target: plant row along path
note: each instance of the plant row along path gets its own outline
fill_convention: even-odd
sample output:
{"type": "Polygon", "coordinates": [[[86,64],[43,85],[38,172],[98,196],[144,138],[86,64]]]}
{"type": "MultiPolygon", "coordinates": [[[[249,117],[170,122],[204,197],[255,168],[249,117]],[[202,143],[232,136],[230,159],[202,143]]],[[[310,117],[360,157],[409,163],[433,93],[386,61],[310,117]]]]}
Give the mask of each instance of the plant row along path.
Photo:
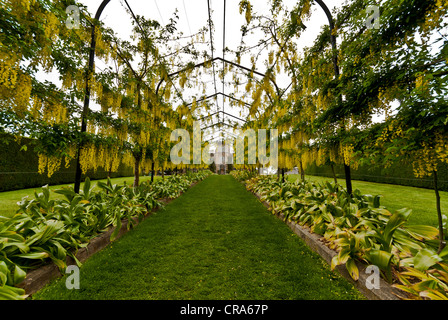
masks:
{"type": "Polygon", "coordinates": [[[268,213],[261,203],[231,176],[220,176],[212,175],[169,204],[161,211],[147,219],[117,241],[85,262],[80,271],[80,290],[67,290],[64,278],[60,279],[33,295],[34,299],[317,299],[359,299],[363,298],[346,279],[333,272],[318,255],[312,252],[285,224],[268,213]]]}

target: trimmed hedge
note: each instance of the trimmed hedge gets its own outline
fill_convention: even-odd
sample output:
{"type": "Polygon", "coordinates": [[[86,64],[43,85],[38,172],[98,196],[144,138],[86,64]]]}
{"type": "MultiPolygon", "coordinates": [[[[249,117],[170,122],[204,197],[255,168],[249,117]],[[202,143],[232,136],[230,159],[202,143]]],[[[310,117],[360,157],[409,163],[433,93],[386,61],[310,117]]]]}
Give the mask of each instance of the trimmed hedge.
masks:
{"type": "MultiPolygon", "coordinates": [[[[71,161],[69,168],[65,168],[65,163],[63,159],[61,168],[57,171],[49,179],[46,173],[42,174],[38,174],[38,155],[34,150],[33,139],[22,137],[19,142],[15,140],[14,136],[0,132],[0,192],[28,188],[40,187],[47,184],[53,185],[73,183],[75,175],[75,160],[71,161]],[[20,148],[26,144],[26,150],[20,148]]],[[[90,170],[82,177],[83,182],[87,176],[92,180],[107,178],[108,173],[101,165],[96,172],[90,170]]],[[[133,168],[120,164],[118,171],[110,173],[110,177],[133,176],[133,168]]]]}
{"type": "MultiPolygon", "coordinates": [[[[413,173],[412,165],[405,163],[397,163],[388,168],[384,168],[371,166],[360,166],[356,170],[352,168],[351,173],[352,179],[357,180],[382,183],[393,184],[431,189],[433,189],[433,177],[416,178],[413,173]]],[[[314,163],[305,170],[305,174],[320,176],[333,177],[332,171],[330,166],[326,165],[319,167],[314,163]]],[[[448,191],[448,165],[444,163],[439,165],[438,171],[438,184],[439,190],[448,191]]],[[[345,175],[343,165],[335,165],[335,172],[338,179],[345,179],[345,175]]]]}

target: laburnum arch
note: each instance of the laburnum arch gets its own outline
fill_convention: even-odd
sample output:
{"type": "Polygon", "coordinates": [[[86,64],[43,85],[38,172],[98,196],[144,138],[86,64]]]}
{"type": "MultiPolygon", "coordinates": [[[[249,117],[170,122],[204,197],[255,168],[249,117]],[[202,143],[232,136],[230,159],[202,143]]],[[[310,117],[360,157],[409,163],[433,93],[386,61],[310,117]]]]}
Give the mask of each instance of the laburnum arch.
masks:
{"type": "MultiPolygon", "coordinates": [[[[97,33],[95,24],[92,24],[91,39],[90,50],[88,64],[88,71],[86,74],[86,81],[84,101],[81,117],[81,133],[86,132],[87,128],[87,123],[86,118],[89,111],[90,95],[90,86],[89,81],[94,71],[94,65],[97,33]]],[[[158,95],[161,84],[168,79],[181,73],[198,67],[209,66],[216,61],[221,61],[224,63],[229,64],[251,73],[258,75],[271,81],[276,90],[277,96],[281,96],[282,93],[275,81],[269,74],[264,74],[253,69],[243,66],[239,64],[219,57],[215,57],[209,60],[183,69],[163,76],[157,85],[155,95],[158,95]]],[[[78,150],[76,165],[75,186],[74,188],[77,193],[80,187],[82,171],[80,159],[80,153],[83,146],[82,142],[78,150]]],[[[238,101],[245,106],[249,106],[250,104],[227,94],[218,92],[213,95],[206,97],[201,97],[200,100],[206,100],[221,95],[238,101]]],[[[98,8],[94,17],[97,22],[100,18],[102,13],[106,7],[110,2],[110,0],[103,0],[98,8]]],[[[246,121],[223,111],[218,111],[213,114],[222,113],[224,115],[230,116],[238,120],[246,122],[246,121]]],[[[139,24],[137,19],[127,1],[125,0],[125,2],[132,16],[138,25],[139,24]]],[[[206,129],[219,124],[225,124],[224,122],[220,122],[201,129],[206,129]]],[[[193,103],[184,103],[184,106],[188,106],[193,103]]],[[[208,116],[200,118],[204,119],[208,116]]]]}
{"type": "MultiPolygon", "coordinates": [[[[57,157],[78,158],[76,178],[78,188],[82,171],[90,164],[80,156],[84,149],[90,155],[100,155],[117,147],[109,139],[111,134],[124,144],[129,144],[125,137],[132,131],[135,140],[143,145],[165,143],[170,129],[177,126],[190,126],[195,117],[189,113],[194,104],[221,96],[238,102],[254,119],[238,117],[222,110],[215,112],[220,116],[230,117],[249,126],[280,129],[280,167],[286,170],[298,165],[299,170],[311,163],[344,166],[347,191],[351,191],[350,168],[368,162],[389,164],[404,154],[410,155],[416,176],[437,175],[437,164],[446,161],[444,140],[447,132],[437,120],[443,118],[443,101],[435,99],[435,93],[445,92],[443,85],[446,78],[446,48],[434,54],[425,51],[417,52],[414,34],[419,31],[426,42],[430,41],[428,34],[440,32],[445,23],[446,5],[443,1],[405,1],[396,9],[394,0],[385,0],[386,5],[379,4],[381,16],[386,22],[378,29],[369,29],[364,22],[368,16],[365,9],[372,1],[350,1],[332,14],[322,0],[300,0],[287,14],[281,24],[274,18],[283,5],[281,0],[270,0],[272,14],[269,18],[253,15],[251,1],[244,0],[239,3],[241,13],[246,17],[247,25],[241,31],[247,35],[250,29],[260,28],[272,44],[264,40],[260,45],[270,49],[267,70],[276,63],[286,70],[292,81],[288,88],[281,90],[275,83],[275,72],[258,74],[263,80],[249,88],[253,101],[244,101],[233,94],[218,90],[213,94],[199,96],[193,101],[183,101],[177,114],[171,108],[169,96],[158,100],[160,83],[179,74],[181,84],[185,79],[184,68],[172,75],[167,67],[152,78],[153,84],[141,84],[142,95],[135,94],[138,83],[132,81],[129,70],[123,77],[128,95],[119,96],[106,76],[93,73],[95,57],[99,51],[108,52],[117,59],[126,60],[126,53],[110,49],[101,37],[111,37],[99,27],[98,19],[110,1],[103,0],[91,22],[88,36],[84,30],[67,30],[57,23],[66,18],[65,5],[76,2],[57,2],[43,6],[40,1],[6,1],[12,8],[4,13],[12,23],[3,25],[12,36],[1,40],[12,49],[17,48],[17,58],[2,50],[2,72],[0,76],[2,103],[13,111],[2,121],[11,127],[21,121],[36,120],[28,129],[28,133],[37,127],[35,137],[45,142],[39,167],[53,172],[57,165],[57,157]],[[316,41],[299,56],[294,45],[314,4],[322,8],[328,19],[328,27],[323,28],[316,41]],[[30,61],[29,70],[38,65],[47,70],[54,64],[63,72],[63,87],[73,91],[73,97],[64,96],[56,88],[37,81],[21,69],[20,62],[30,61]],[[100,106],[106,110],[113,104],[113,111],[121,115],[116,118],[89,111],[90,91],[105,104],[100,106]],[[79,138],[79,125],[82,132],[104,134],[103,144],[97,148],[90,148],[96,141],[79,138]],[[64,144],[64,140],[80,142],[81,148],[60,152],[52,152],[64,144]],[[387,120],[376,126],[371,125],[369,118],[379,110],[384,111],[387,120]],[[89,49],[88,58],[84,61],[72,52],[80,47],[89,49]],[[391,111],[390,103],[397,100],[403,103],[398,117],[391,111]],[[131,121],[125,122],[126,110],[139,103],[142,110],[132,110],[131,121]],[[10,42],[21,23],[24,36],[14,42],[10,42]],[[79,113],[81,121],[66,122],[67,115],[79,113]],[[261,106],[254,101],[262,92],[267,102],[261,106]],[[84,104],[79,109],[72,100],[83,100],[84,104]],[[169,125],[156,126],[164,116],[169,125]],[[52,46],[52,41],[67,41],[57,46],[52,46]],[[85,65],[87,60],[88,72],[79,67],[85,65]],[[71,47],[70,42],[74,39],[78,42],[71,47]],[[26,34],[27,29],[32,30],[35,34],[26,34]],[[31,14],[35,21],[26,20],[31,14]],[[405,149],[407,141],[413,146],[405,149]],[[36,124],[39,119],[46,125],[36,124]],[[94,126],[102,122],[101,129],[94,126]],[[164,134],[156,134],[156,129],[164,134]],[[85,81],[80,81],[81,74],[85,81]]],[[[254,74],[259,71],[228,59],[207,56],[197,67],[220,62],[254,74]]],[[[137,160],[144,161],[143,152],[147,155],[157,148],[139,151],[131,146],[137,160]]],[[[136,22],[137,28],[139,23],[127,2],[123,0],[136,22]]],[[[151,158],[166,158],[166,154],[151,154],[151,158]]],[[[440,36],[439,44],[444,46],[445,40],[440,36]]],[[[207,120],[208,116],[201,115],[196,118],[207,120]]],[[[191,63],[185,67],[192,68],[197,65],[191,63]]],[[[125,156],[132,160],[133,154],[125,156]]]]}
{"type": "MultiPolygon", "coordinates": [[[[104,99],[119,99],[108,92],[93,80],[95,56],[97,44],[101,37],[100,29],[97,24],[105,8],[110,2],[110,0],[103,0],[97,10],[91,25],[90,47],[89,51],[87,72],[85,74],[83,105],[80,117],[81,127],[81,134],[88,130],[87,116],[89,112],[90,96],[92,90],[100,93],[104,99]]],[[[216,57],[192,67],[204,66],[218,61],[235,66],[251,73],[256,74],[264,78],[264,82],[271,82],[275,88],[276,97],[270,97],[272,104],[278,103],[285,91],[281,91],[269,73],[263,74],[251,68],[244,67],[240,64],[222,58],[216,57]]],[[[81,140],[77,151],[76,162],[75,189],[78,193],[83,170],[87,165],[80,160],[81,156],[81,152],[84,148],[84,141],[81,140]]],[[[246,10],[246,19],[250,21],[250,10],[251,6],[248,1],[240,1],[240,10],[246,10]]],[[[328,9],[322,1],[315,1],[322,7],[329,18],[331,31],[334,29],[333,23],[328,9]]],[[[124,0],[129,11],[140,29],[141,27],[137,18],[126,0],[124,0]]],[[[50,168],[55,166],[48,161],[43,157],[42,163],[50,168]]],[[[252,114],[257,108],[257,104],[253,103],[248,105],[252,114]]],[[[223,92],[215,92],[214,98],[218,93],[231,99],[237,99],[233,96],[227,95],[223,92]]],[[[254,91],[256,101],[262,91],[260,87],[259,89],[254,91]]],[[[156,96],[161,82],[167,80],[163,76],[156,88],[156,96]]],[[[229,116],[229,114],[219,110],[218,114],[229,116]]],[[[166,77],[174,76],[182,71],[171,74],[166,74],[166,77]]],[[[333,32],[331,33],[332,45],[335,44],[333,32]]],[[[54,16],[49,15],[47,21],[53,21],[54,16]]],[[[337,59],[334,58],[335,68],[337,67],[337,59]]],[[[148,136],[140,138],[148,141],[148,136]]],[[[142,99],[137,98],[137,104],[142,99]]],[[[94,153],[93,148],[88,152],[94,153]]],[[[304,5],[311,3],[305,1],[304,5]]],[[[188,105],[188,103],[184,103],[184,106],[188,105]]],[[[122,131],[126,131],[124,126],[122,131]]],[[[117,133],[118,136],[123,133],[117,133]]],[[[70,82],[66,78],[66,82],[70,82]]],[[[71,155],[74,152],[70,151],[71,155]]],[[[29,10],[30,6],[26,8],[29,10]]],[[[247,104],[241,101],[245,105],[247,104]]]]}
{"type": "MultiPolygon", "coordinates": [[[[216,61],[222,61],[223,63],[230,64],[237,67],[252,73],[257,74],[272,82],[275,87],[278,99],[280,99],[282,94],[287,90],[281,92],[278,86],[269,74],[263,74],[253,69],[248,68],[237,63],[229,61],[219,57],[215,57],[207,61],[194,65],[167,75],[160,80],[156,89],[156,96],[163,81],[189,69],[196,68],[209,65],[216,61]]],[[[95,25],[92,26],[91,45],[89,60],[88,71],[86,81],[86,91],[83,110],[81,118],[81,132],[85,132],[87,125],[85,119],[88,111],[90,98],[90,90],[89,81],[90,75],[93,71],[95,52],[96,38],[95,25]]],[[[333,52],[333,64],[335,76],[339,76],[338,58],[337,56],[336,39],[334,32],[335,28],[333,18],[330,11],[326,5],[322,0],[316,0],[316,2],[323,10],[327,16],[330,29],[330,40],[333,52]]],[[[75,189],[78,193],[81,180],[81,168],[79,158],[79,147],[76,168],[75,189]]],[[[352,189],[351,185],[350,168],[348,164],[344,163],[346,178],[346,186],[350,194],[352,189]]],[[[102,13],[105,8],[110,2],[110,0],[103,0],[96,12],[95,16],[95,20],[99,20],[102,13]]],[[[246,18],[250,13],[250,3],[243,1],[240,4],[241,8],[246,7],[246,18]]],[[[215,97],[220,94],[236,100],[236,98],[221,93],[215,92],[215,94],[208,97],[201,97],[200,100],[203,100],[215,97]]],[[[124,0],[135,21],[138,22],[131,8],[126,0],[124,0]]],[[[214,113],[217,114],[227,115],[236,118],[236,117],[227,113],[222,110],[214,113]]],[[[215,126],[215,123],[204,128],[203,129],[215,126]]],[[[184,103],[185,107],[191,104],[184,103]]],[[[209,23],[212,21],[209,18],[209,23]]],[[[236,119],[245,121],[239,118],[236,119]]]]}

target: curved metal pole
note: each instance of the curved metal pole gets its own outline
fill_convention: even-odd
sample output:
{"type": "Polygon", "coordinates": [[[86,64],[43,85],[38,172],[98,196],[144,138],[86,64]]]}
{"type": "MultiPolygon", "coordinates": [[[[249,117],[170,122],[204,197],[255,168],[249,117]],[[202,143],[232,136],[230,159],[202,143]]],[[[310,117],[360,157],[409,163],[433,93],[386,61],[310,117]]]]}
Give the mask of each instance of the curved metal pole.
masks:
{"type": "MultiPolygon", "coordinates": [[[[263,77],[267,75],[260,72],[251,69],[231,61],[229,61],[220,57],[216,57],[214,58],[209,60],[195,65],[190,67],[185,68],[167,75],[168,79],[169,78],[182,72],[184,72],[190,69],[192,69],[203,66],[211,62],[212,63],[217,60],[219,60],[223,62],[223,63],[227,63],[249,72],[253,72],[253,73],[263,77]]],[[[280,90],[275,82],[270,76],[269,79],[274,85],[276,89],[277,93],[277,95],[280,95],[280,90]]],[[[156,95],[158,95],[158,92],[160,88],[160,86],[165,80],[163,77],[159,82],[156,88],[156,95]]]]}
{"type": "MultiPolygon", "coordinates": [[[[92,24],[91,43],[89,55],[88,68],[86,76],[86,85],[85,90],[84,103],[82,112],[81,117],[81,138],[82,140],[82,134],[86,132],[87,126],[87,121],[86,119],[89,111],[90,95],[90,88],[89,83],[90,75],[94,73],[94,64],[96,43],[95,32],[95,26],[96,25],[92,24]]],[[[83,146],[84,142],[81,140],[78,149],[76,163],[74,190],[77,193],[79,193],[81,181],[81,175],[82,173],[80,165],[80,153],[83,146]]],[[[104,9],[111,0],[103,0],[98,8],[94,18],[98,21],[104,9]]]]}
{"type": "MultiPolygon", "coordinates": [[[[314,0],[318,3],[325,13],[329,21],[330,33],[330,40],[332,48],[333,54],[333,63],[335,78],[337,80],[340,74],[339,70],[338,61],[337,50],[336,37],[333,33],[335,27],[334,25],[334,21],[332,17],[331,12],[322,0],[314,0]]],[[[351,173],[350,166],[344,163],[344,168],[346,184],[347,191],[351,196],[352,192],[351,173]]],[[[339,102],[343,102],[340,95],[337,97],[339,102]]]]}
{"type": "MultiPolygon", "coordinates": [[[[240,99],[238,99],[229,95],[225,94],[221,92],[217,92],[217,93],[207,96],[205,96],[197,100],[196,101],[196,102],[200,102],[218,96],[216,95],[221,95],[230,99],[241,102],[244,104],[244,107],[249,108],[250,106],[250,104],[240,99]]],[[[191,103],[187,103],[189,104],[185,104],[185,106],[189,106],[193,104],[191,103]]]]}
{"type": "Polygon", "coordinates": [[[330,11],[326,5],[322,0],[315,0],[321,7],[325,13],[327,17],[329,22],[330,32],[330,40],[333,52],[333,60],[334,72],[337,79],[339,76],[339,70],[338,63],[337,50],[336,37],[333,33],[334,27],[334,21],[333,19],[330,11]]]}

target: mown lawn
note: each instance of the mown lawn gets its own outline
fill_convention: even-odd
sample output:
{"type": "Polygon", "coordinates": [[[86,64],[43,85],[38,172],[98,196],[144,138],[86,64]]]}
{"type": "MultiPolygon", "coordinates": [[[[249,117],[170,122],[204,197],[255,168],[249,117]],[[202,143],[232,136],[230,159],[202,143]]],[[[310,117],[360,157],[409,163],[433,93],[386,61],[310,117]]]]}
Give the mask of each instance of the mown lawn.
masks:
{"type": "MultiPolygon", "coordinates": [[[[381,204],[385,206],[389,211],[393,212],[398,209],[406,207],[412,209],[413,211],[409,219],[409,224],[424,224],[436,227],[438,226],[435,195],[434,191],[430,189],[412,187],[396,185],[353,180],[353,189],[359,189],[363,194],[382,195],[381,204]]],[[[448,192],[440,192],[442,213],[447,214],[448,204],[448,192]]],[[[320,182],[327,181],[334,183],[333,178],[306,175],[306,179],[320,182]]],[[[291,174],[286,177],[291,181],[300,179],[300,175],[291,174]]],[[[339,179],[338,183],[345,187],[345,179],[339,179]]]]}
{"type": "Polygon", "coordinates": [[[345,279],[330,270],[329,266],[302,241],[281,221],[268,212],[259,201],[231,176],[214,176],[209,177],[169,204],[111,245],[87,260],[80,270],[80,289],[67,290],[64,278],[57,280],[34,295],[32,299],[80,299],[87,300],[102,299],[113,300],[118,299],[189,300],[239,300],[332,299],[363,299],[362,295],[345,279]]]}
{"type": "MultiPolygon", "coordinates": [[[[37,193],[41,192],[40,188],[30,188],[17,190],[12,191],[0,192],[0,216],[10,217],[15,214],[15,213],[19,208],[17,204],[22,198],[28,196],[31,200],[34,196],[35,190],[37,193]]],[[[127,183],[128,185],[133,183],[133,177],[120,177],[118,178],[112,178],[111,180],[113,184],[121,185],[127,183]]],[[[62,187],[71,185],[69,184],[64,184],[62,185],[57,185],[49,186],[49,190],[56,190],[62,187]]],[[[60,199],[64,198],[64,196],[53,192],[51,194],[52,199],[60,199]]],[[[140,176],[140,182],[146,181],[152,178],[149,176],[140,176]]],[[[108,179],[103,179],[101,180],[95,180],[91,182],[93,187],[95,186],[97,181],[101,181],[105,182],[108,179]]],[[[155,176],[155,180],[161,178],[160,176],[155,176]]],[[[82,189],[83,184],[82,182],[81,187],[82,189]]]]}

